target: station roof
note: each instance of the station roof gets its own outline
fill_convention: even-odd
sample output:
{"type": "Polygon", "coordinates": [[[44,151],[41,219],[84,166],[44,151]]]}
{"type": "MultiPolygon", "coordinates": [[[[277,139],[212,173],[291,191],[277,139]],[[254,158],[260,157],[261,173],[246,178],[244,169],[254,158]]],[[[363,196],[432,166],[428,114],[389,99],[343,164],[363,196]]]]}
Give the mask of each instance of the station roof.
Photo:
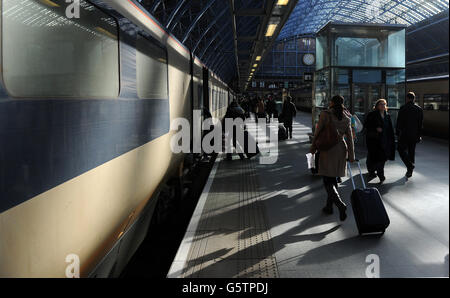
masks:
{"type": "Polygon", "coordinates": [[[408,27],[406,32],[407,38],[407,61],[411,63],[432,57],[447,56],[448,58],[449,50],[449,10],[445,11],[418,23],[408,27]]]}
{"type": "Polygon", "coordinates": [[[135,0],[156,18],[158,22],[194,53],[205,65],[236,90],[242,90],[250,81],[276,40],[280,40],[299,35],[314,34],[328,22],[398,24],[403,24],[410,27],[428,20],[441,13],[447,11],[447,25],[449,1],[445,0],[194,0],[135,0]]]}
{"type": "Polygon", "coordinates": [[[271,45],[278,35],[298,1],[298,0],[199,0],[192,1],[182,0],[136,0],[148,11],[172,34],[194,53],[204,64],[218,75],[228,84],[237,77],[237,87],[242,86],[248,81],[251,74],[263,55],[266,49],[270,49],[271,45]]]}
{"type": "Polygon", "coordinates": [[[449,0],[300,0],[296,6],[277,39],[282,39],[297,35],[315,33],[329,21],[336,21],[352,23],[373,23],[396,24],[404,24],[408,26],[415,24],[433,16],[443,11],[448,10],[449,4],[449,0]]]}

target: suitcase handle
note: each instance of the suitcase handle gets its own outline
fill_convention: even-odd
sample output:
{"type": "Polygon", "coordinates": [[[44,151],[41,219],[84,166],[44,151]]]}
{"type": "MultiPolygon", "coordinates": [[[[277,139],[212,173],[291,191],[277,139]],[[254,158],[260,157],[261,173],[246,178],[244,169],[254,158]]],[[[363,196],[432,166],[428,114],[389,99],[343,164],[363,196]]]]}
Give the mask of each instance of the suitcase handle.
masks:
{"type": "MultiPolygon", "coordinates": [[[[359,170],[361,179],[363,186],[364,190],[366,187],[362,173],[362,172],[359,160],[355,160],[357,163],[359,170]]],[[[350,165],[350,162],[347,162],[347,166],[349,170],[350,175],[354,191],[356,188],[355,183],[353,177],[350,165]]]]}

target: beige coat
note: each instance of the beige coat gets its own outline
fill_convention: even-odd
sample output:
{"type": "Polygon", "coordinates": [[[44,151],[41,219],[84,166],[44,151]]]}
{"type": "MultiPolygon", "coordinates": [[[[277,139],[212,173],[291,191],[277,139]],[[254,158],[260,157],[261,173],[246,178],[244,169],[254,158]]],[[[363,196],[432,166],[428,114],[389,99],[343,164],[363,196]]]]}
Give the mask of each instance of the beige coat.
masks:
{"type": "Polygon", "coordinates": [[[346,162],[349,157],[355,158],[354,151],[354,146],[351,127],[351,120],[349,116],[344,115],[341,121],[339,121],[333,112],[332,108],[327,111],[330,112],[323,111],[321,112],[317,128],[314,135],[313,143],[311,146],[311,152],[315,152],[316,148],[314,144],[314,140],[318,134],[325,126],[329,122],[330,116],[332,121],[339,133],[344,138],[340,142],[330,149],[326,151],[321,151],[320,153],[318,174],[322,176],[333,177],[346,177],[346,162]]]}

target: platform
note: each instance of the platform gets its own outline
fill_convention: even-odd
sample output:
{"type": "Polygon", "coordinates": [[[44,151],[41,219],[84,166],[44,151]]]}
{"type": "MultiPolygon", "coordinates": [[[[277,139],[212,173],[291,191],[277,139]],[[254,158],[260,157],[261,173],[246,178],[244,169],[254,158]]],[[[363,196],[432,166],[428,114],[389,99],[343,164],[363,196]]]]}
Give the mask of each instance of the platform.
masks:
{"type": "MultiPolygon", "coordinates": [[[[311,129],[311,114],[299,113],[294,124],[294,139],[279,142],[279,159],[274,165],[261,165],[257,159],[242,161],[236,155],[232,161],[226,161],[219,155],[200,199],[185,236],[171,267],[168,277],[273,277],[290,278],[313,277],[366,277],[366,271],[369,265],[365,260],[369,255],[376,254],[380,261],[379,277],[449,277],[449,177],[448,142],[425,137],[423,142],[416,147],[416,169],[412,178],[407,181],[404,175],[406,170],[397,153],[396,160],[387,163],[385,169],[386,181],[380,186],[377,178],[367,185],[377,187],[382,195],[391,223],[383,237],[358,236],[352,211],[349,207],[347,221],[340,222],[336,208],[333,215],[324,215],[321,211],[327,197],[320,176],[313,176],[307,168],[305,156],[309,147],[308,133],[311,129]]],[[[338,188],[343,200],[350,206],[351,181],[346,176],[338,188]]],[[[365,171],[365,151],[359,147],[357,154],[365,171]]],[[[352,175],[358,174],[356,167],[352,175]]]]}

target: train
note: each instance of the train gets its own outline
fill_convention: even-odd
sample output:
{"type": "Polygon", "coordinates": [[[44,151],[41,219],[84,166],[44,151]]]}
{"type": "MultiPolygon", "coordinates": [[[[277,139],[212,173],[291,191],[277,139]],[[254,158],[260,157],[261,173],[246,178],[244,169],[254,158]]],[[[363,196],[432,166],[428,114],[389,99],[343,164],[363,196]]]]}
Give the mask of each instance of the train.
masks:
{"type": "Polygon", "coordinates": [[[159,200],[177,200],[180,192],[175,190],[173,197],[161,196],[166,187],[179,188],[186,169],[187,153],[172,153],[169,140],[177,132],[171,129],[172,119],[183,118],[193,124],[194,110],[208,109],[213,117],[220,119],[225,115],[228,104],[236,98],[236,93],[174,36],[166,32],[156,19],[135,0],[80,0],[78,11],[64,0],[2,0],[0,4],[1,13],[0,112],[0,277],[118,277],[145,237],[159,200]]]}
{"type": "Polygon", "coordinates": [[[298,110],[307,112],[311,112],[312,110],[312,91],[311,86],[309,86],[305,88],[297,88],[290,91],[289,93],[292,98],[292,100],[298,110]]]}
{"type": "Polygon", "coordinates": [[[416,103],[423,108],[424,115],[423,128],[423,134],[425,135],[443,139],[449,139],[449,99],[448,95],[449,89],[449,80],[447,75],[447,78],[440,78],[421,80],[408,80],[406,88],[407,92],[411,91],[415,93],[416,97],[416,103]]]}
{"type": "MultiPolygon", "coordinates": [[[[416,104],[423,108],[424,114],[423,131],[424,135],[449,140],[449,99],[448,95],[449,87],[449,81],[448,77],[443,77],[420,79],[411,79],[406,81],[406,92],[413,91],[416,95],[416,104]]],[[[294,89],[289,92],[298,110],[309,112],[312,112],[312,90],[304,89],[294,89]]]]}

